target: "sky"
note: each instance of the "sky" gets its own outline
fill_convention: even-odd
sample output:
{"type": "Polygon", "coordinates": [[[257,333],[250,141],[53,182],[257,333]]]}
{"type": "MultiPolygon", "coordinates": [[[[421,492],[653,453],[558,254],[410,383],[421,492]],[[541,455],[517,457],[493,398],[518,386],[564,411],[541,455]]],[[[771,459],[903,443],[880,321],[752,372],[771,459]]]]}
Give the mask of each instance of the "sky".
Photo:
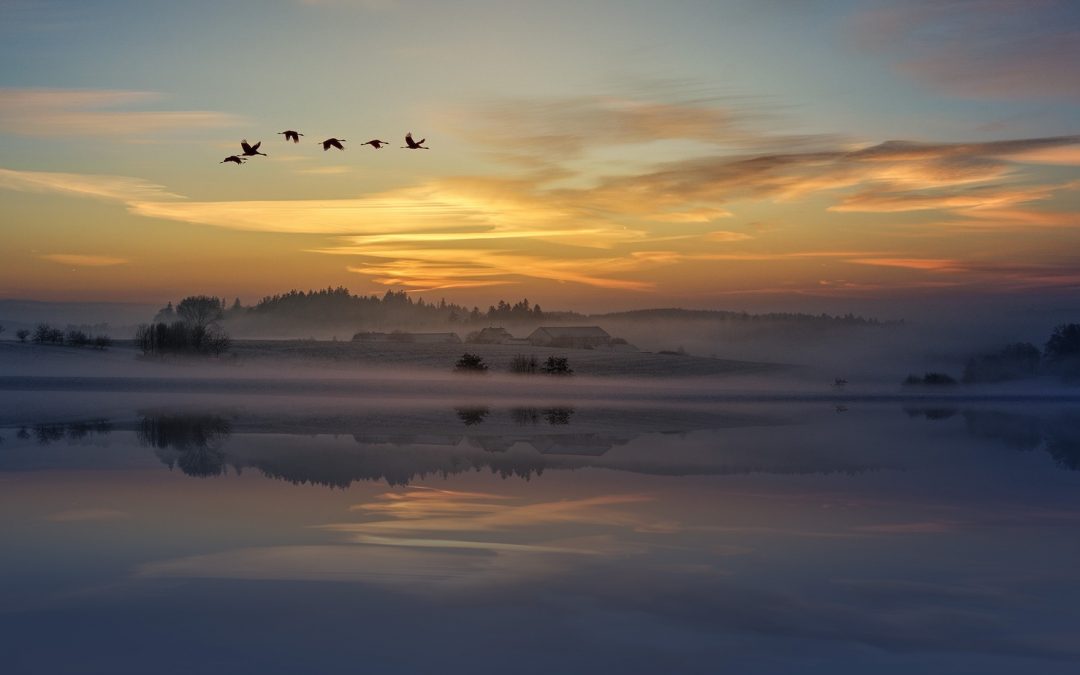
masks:
{"type": "Polygon", "coordinates": [[[546,306],[590,311],[663,306],[746,309],[867,310],[885,316],[926,306],[1074,306],[1080,273],[1080,5],[1069,0],[833,0],[591,1],[236,0],[207,2],[0,0],[0,298],[156,303],[202,292],[252,302],[274,292],[342,285],[363,294],[396,291],[484,306],[498,298],[529,298],[546,306]],[[262,153],[241,166],[220,162],[240,150],[239,140],[262,141],[262,153]],[[322,151],[319,140],[345,138],[345,151],[322,151]],[[410,131],[431,150],[400,149],[410,131]],[[277,134],[288,128],[305,133],[297,145],[277,134]],[[360,143],[375,138],[391,142],[380,151],[360,143]]]}

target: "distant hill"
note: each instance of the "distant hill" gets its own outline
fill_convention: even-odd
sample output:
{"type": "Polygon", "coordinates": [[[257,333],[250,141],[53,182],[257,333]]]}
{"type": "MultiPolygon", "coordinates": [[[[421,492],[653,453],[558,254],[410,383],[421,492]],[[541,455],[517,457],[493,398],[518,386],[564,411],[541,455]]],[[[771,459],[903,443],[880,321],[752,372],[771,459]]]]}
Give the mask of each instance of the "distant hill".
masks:
{"type": "Polygon", "coordinates": [[[670,321],[675,320],[785,322],[841,324],[855,326],[868,326],[899,322],[883,322],[877,319],[864,317],[849,313],[842,315],[795,313],[766,313],[758,314],[721,310],[691,310],[679,308],[657,308],[588,315],[590,319],[604,319],[637,321],[646,320],[657,320],[670,321]]]}

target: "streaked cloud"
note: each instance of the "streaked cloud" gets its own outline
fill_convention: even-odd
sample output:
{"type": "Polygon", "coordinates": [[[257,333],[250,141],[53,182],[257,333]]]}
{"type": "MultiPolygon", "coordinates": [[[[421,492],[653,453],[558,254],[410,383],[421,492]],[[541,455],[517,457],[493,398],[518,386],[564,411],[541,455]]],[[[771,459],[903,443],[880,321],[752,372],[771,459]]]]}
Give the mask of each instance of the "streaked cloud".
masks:
{"type": "Polygon", "coordinates": [[[936,272],[960,272],[966,270],[965,266],[956,260],[948,259],[913,258],[886,258],[856,258],[845,261],[853,264],[920,270],[936,272]]]}
{"type": "Polygon", "coordinates": [[[52,262],[68,266],[77,267],[108,267],[127,264],[129,260],[122,258],[110,256],[81,254],[52,253],[40,255],[39,258],[52,262]]]}
{"type": "Polygon", "coordinates": [[[114,110],[120,108],[143,106],[162,100],[164,95],[155,92],[115,90],[47,89],[7,89],[0,89],[0,132],[40,137],[99,136],[140,138],[148,135],[190,130],[218,129],[238,125],[242,120],[238,116],[212,111],[114,110]]]}
{"type": "Polygon", "coordinates": [[[26,192],[39,192],[52,193],[122,202],[151,199],[155,200],[178,199],[182,196],[169,192],[162,186],[137,178],[121,176],[27,171],[22,171],[0,168],[0,188],[26,192]]]}

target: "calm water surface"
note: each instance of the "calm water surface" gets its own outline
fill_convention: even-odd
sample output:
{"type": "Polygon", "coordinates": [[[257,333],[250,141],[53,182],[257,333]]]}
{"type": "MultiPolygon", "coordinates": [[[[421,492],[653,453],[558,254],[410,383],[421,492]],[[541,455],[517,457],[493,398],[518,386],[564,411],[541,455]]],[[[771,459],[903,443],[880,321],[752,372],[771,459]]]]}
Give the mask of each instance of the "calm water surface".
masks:
{"type": "Polygon", "coordinates": [[[412,408],[343,401],[68,395],[5,393],[20,412],[0,414],[0,641],[6,673],[289,673],[308,672],[573,673],[578,672],[679,673],[1077,673],[1080,665],[1080,406],[1069,404],[789,404],[602,407],[561,402],[427,402],[412,408]]]}

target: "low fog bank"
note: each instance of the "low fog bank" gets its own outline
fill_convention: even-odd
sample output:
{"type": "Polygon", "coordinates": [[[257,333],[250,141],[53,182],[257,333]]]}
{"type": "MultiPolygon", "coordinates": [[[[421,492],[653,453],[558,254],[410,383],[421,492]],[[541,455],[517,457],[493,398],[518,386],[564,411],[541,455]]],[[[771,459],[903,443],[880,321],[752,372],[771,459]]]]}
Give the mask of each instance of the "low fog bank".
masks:
{"type": "Polygon", "coordinates": [[[19,329],[33,330],[38,324],[45,323],[63,329],[72,326],[88,329],[95,333],[105,333],[114,338],[130,338],[139,324],[147,322],[157,309],[154,305],[135,303],[89,302],[51,302],[15,299],[0,299],[0,324],[4,329],[0,339],[11,339],[19,329]]]}
{"type": "MultiPolygon", "coordinates": [[[[872,317],[798,313],[761,314],[663,309],[587,315],[568,312],[543,312],[537,305],[501,303],[484,313],[449,305],[414,303],[402,294],[389,293],[383,299],[347,295],[343,288],[275,299],[263,308],[220,304],[218,324],[233,338],[231,351],[221,358],[141,358],[129,342],[134,332],[120,326],[109,333],[116,344],[105,352],[85,353],[49,346],[12,345],[17,327],[36,317],[61,326],[101,319],[150,321],[158,310],[136,305],[36,303],[0,301],[0,310],[22,310],[23,323],[9,323],[0,338],[0,374],[49,377],[111,375],[129,377],[329,377],[385,370],[413,373],[410,377],[441,378],[465,351],[481,355],[494,373],[502,373],[516,353],[544,359],[552,355],[565,356],[578,377],[617,378],[670,378],[723,377],[726,384],[753,390],[771,388],[813,389],[843,379],[850,385],[890,391],[910,374],[943,373],[959,380],[968,361],[1016,343],[1029,343],[1041,349],[1056,325],[1080,318],[1067,309],[996,308],[985,303],[963,312],[926,311],[915,319],[880,321],[872,317]],[[524,340],[536,329],[549,326],[598,326],[612,338],[611,344],[590,349],[540,347],[524,340]],[[477,333],[489,328],[499,328],[514,344],[476,344],[477,333]],[[431,344],[432,333],[453,334],[460,343],[431,344]]],[[[1058,388],[1055,382],[1016,384],[1022,391],[1041,386],[1058,388]]]]}

